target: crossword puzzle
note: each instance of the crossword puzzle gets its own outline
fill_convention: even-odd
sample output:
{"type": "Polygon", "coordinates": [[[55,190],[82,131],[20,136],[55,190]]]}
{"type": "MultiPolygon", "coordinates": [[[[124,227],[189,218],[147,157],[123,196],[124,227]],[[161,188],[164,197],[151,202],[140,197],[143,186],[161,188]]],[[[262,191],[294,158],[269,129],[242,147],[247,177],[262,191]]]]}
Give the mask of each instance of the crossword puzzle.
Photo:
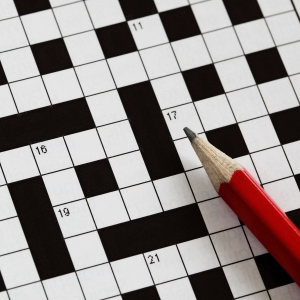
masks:
{"type": "Polygon", "coordinates": [[[300,289],[216,193],[182,129],[188,126],[246,167],[294,222],[300,227],[300,3],[287,0],[56,0],[0,0],[0,300],[196,300],[300,300],[300,289]]]}

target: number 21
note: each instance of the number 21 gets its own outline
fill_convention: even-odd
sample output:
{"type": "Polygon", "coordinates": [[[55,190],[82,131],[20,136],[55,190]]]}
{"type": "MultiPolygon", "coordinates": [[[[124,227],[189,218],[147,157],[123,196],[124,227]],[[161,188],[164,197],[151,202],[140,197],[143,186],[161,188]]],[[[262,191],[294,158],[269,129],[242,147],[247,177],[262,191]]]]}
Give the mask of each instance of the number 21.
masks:
{"type": "Polygon", "coordinates": [[[149,261],[149,264],[153,264],[157,262],[160,262],[160,260],[157,253],[156,255],[155,253],[154,257],[153,255],[149,255],[148,257],[149,261]]]}

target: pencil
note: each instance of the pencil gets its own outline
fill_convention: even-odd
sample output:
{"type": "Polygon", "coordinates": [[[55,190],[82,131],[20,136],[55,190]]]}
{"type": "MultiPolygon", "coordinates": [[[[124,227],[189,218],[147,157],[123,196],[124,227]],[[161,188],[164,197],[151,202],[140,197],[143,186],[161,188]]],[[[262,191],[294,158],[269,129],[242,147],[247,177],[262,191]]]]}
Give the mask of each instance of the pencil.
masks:
{"type": "Polygon", "coordinates": [[[207,141],[198,136],[188,128],[183,128],[192,145],[197,155],[201,161],[215,189],[222,198],[277,261],[287,272],[298,285],[300,285],[300,232],[294,224],[276,204],[264,190],[241,165],[212,145],[207,141]]]}

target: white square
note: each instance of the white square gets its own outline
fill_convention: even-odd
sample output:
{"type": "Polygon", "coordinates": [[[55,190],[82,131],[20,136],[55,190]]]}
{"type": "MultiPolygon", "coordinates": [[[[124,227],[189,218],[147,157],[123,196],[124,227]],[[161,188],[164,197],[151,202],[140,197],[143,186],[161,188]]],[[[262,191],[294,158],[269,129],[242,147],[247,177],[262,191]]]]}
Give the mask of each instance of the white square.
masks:
{"type": "Polygon", "coordinates": [[[1,163],[7,182],[9,183],[20,180],[40,175],[34,159],[33,155],[29,146],[22,147],[0,153],[0,157],[1,163]]]}
{"type": "Polygon", "coordinates": [[[8,293],[5,291],[1,292],[0,293],[0,300],[10,300],[8,297],[8,293]]]}
{"type": "Polygon", "coordinates": [[[1,1],[0,4],[0,18],[1,20],[9,18],[18,16],[18,14],[13,0],[7,0],[5,1],[1,1]]]}
{"type": "Polygon", "coordinates": [[[279,145],[280,143],[272,123],[269,116],[263,117],[244,122],[239,124],[240,129],[242,133],[243,137],[250,152],[252,152],[279,145]]]}
{"type": "Polygon", "coordinates": [[[250,22],[248,22],[234,26],[245,53],[246,54],[274,47],[274,43],[266,23],[264,19],[261,19],[250,22]]]}
{"type": "Polygon", "coordinates": [[[243,55],[243,51],[238,40],[234,30],[231,26],[230,28],[221,29],[216,31],[210,32],[203,35],[208,48],[214,62],[215,62],[243,55]]]}
{"type": "Polygon", "coordinates": [[[27,248],[28,248],[28,245],[21,226],[20,222],[18,218],[13,218],[11,219],[5,220],[1,222],[0,223],[0,255],[2,255],[20,250],[27,248]]]}
{"type": "Polygon", "coordinates": [[[119,290],[113,274],[109,264],[103,264],[105,265],[98,266],[84,270],[78,272],[78,277],[82,287],[86,300],[102,299],[114,296],[119,294],[119,290]]]}
{"type": "Polygon", "coordinates": [[[84,298],[77,278],[75,274],[76,273],[70,273],[65,275],[64,275],[45,280],[43,282],[44,287],[49,300],[83,300],[84,298]]]}
{"type": "Polygon", "coordinates": [[[200,169],[193,170],[186,173],[194,194],[197,201],[197,202],[205,200],[212,198],[219,196],[218,195],[213,186],[204,168],[200,168],[200,169]]]}
{"type": "Polygon", "coordinates": [[[289,78],[284,78],[258,85],[265,103],[270,114],[279,111],[294,107],[299,105],[299,103],[296,96],[290,81],[289,78]]]}
{"type": "Polygon", "coordinates": [[[196,111],[194,104],[186,104],[178,107],[165,110],[163,112],[164,117],[167,124],[172,137],[174,140],[177,139],[182,138],[186,136],[183,130],[184,127],[194,128],[192,129],[196,132],[203,132],[203,129],[196,111]]]}
{"type": "Polygon", "coordinates": [[[187,180],[185,174],[179,174],[157,180],[154,181],[154,185],[164,210],[168,210],[187,205],[195,202],[193,195],[190,188],[187,180]]]}
{"type": "Polygon", "coordinates": [[[300,298],[300,291],[299,287],[296,283],[292,283],[290,284],[285,285],[272,289],[270,289],[269,292],[270,295],[272,300],[283,300],[287,299],[292,300],[296,300],[300,298]]]}
{"type": "Polygon", "coordinates": [[[156,6],[158,11],[161,12],[173,9],[184,6],[189,5],[188,0],[154,0],[156,6]]]}
{"type": "Polygon", "coordinates": [[[221,95],[209,98],[195,102],[196,107],[205,130],[209,130],[229,125],[235,123],[235,120],[225,95],[221,95]]]}
{"type": "Polygon", "coordinates": [[[65,238],[76,235],[91,231],[96,229],[88,206],[85,199],[83,200],[77,201],[59,206],[55,206],[54,210],[61,230],[64,237],[65,238]]]}
{"type": "Polygon", "coordinates": [[[157,286],[158,293],[161,300],[171,300],[169,299],[176,300],[196,300],[196,298],[189,280],[187,279],[189,278],[184,278],[177,280],[173,281],[163,284],[157,286]]]}
{"type": "Polygon", "coordinates": [[[166,34],[162,23],[160,18],[158,14],[147,16],[143,18],[133,20],[128,22],[128,24],[136,44],[138,49],[146,48],[158,45],[165,43],[168,43],[168,38],[166,34]],[[142,28],[139,27],[139,24],[141,24],[142,28]]]}
{"type": "Polygon", "coordinates": [[[206,65],[211,63],[211,59],[205,44],[201,35],[196,36],[180,40],[172,43],[172,46],[179,64],[182,71],[206,65]]]}
{"type": "Polygon", "coordinates": [[[99,127],[98,130],[99,134],[105,150],[108,157],[117,155],[136,150],[138,150],[138,146],[133,133],[129,122],[127,120],[119,122],[110,125],[99,127]]]}
{"type": "Polygon", "coordinates": [[[94,29],[91,22],[87,11],[85,6],[83,2],[78,2],[76,3],[59,7],[53,10],[59,26],[63,36],[65,36],[86,31],[94,29]]]}
{"type": "MultiPolygon", "coordinates": [[[[300,99],[300,74],[292,76],[291,75],[290,79],[292,83],[294,90],[296,93],[299,99],[300,99]]],[[[1,91],[0,89],[0,94],[1,92],[1,91]]],[[[1,86],[0,88],[1,89],[1,86]]]]}
{"type": "Polygon", "coordinates": [[[222,198],[217,198],[205,202],[199,203],[199,207],[207,228],[209,233],[211,233],[235,227],[240,225],[238,218],[235,214],[222,198]]]}
{"type": "Polygon", "coordinates": [[[131,257],[112,262],[111,265],[117,281],[120,287],[121,293],[125,293],[134,290],[140,289],[149,286],[153,285],[153,283],[148,269],[145,261],[143,255],[137,255],[131,257]]]}
{"type": "Polygon", "coordinates": [[[52,103],[55,104],[71,100],[82,97],[83,95],[75,73],[73,69],[69,69],[61,71],[52,73],[45,75],[43,75],[43,79],[52,103]]]}
{"type": "Polygon", "coordinates": [[[211,235],[211,238],[221,263],[221,265],[226,265],[252,257],[252,254],[247,242],[245,235],[241,227],[231,229],[224,231],[211,235]]]}
{"type": "Polygon", "coordinates": [[[0,118],[14,114],[18,113],[13,99],[8,85],[7,84],[5,85],[0,86],[0,118]]]}
{"type": "Polygon", "coordinates": [[[257,291],[264,290],[265,288],[258,269],[254,259],[250,259],[245,261],[230,265],[223,268],[226,277],[234,297],[238,297],[257,292],[257,291]]]}
{"type": "Polygon", "coordinates": [[[37,281],[40,279],[35,266],[30,250],[19,251],[8,255],[0,256],[0,265],[2,276],[4,280],[7,289],[9,289],[18,286],[23,285],[37,281]]]}
{"type": "Polygon", "coordinates": [[[131,219],[135,219],[162,212],[162,209],[154,188],[152,183],[144,183],[146,184],[141,184],[120,190],[127,209],[131,219]]]}
{"type": "Polygon", "coordinates": [[[276,44],[276,45],[280,45],[297,41],[300,39],[300,26],[299,21],[295,12],[296,11],[291,11],[293,12],[290,12],[270,17],[266,19],[271,32],[276,44]]]}
{"type": "Polygon", "coordinates": [[[46,90],[40,76],[37,77],[20,81],[10,84],[11,90],[19,112],[22,112],[47,106],[51,105],[50,104],[46,90]]]}
{"type": "Polygon", "coordinates": [[[79,80],[85,96],[94,94],[99,93],[110,90],[115,89],[115,85],[109,69],[106,61],[100,61],[98,62],[92,63],[78,67],[76,67],[76,72],[78,76],[79,80]]]}
{"type": "Polygon", "coordinates": [[[192,6],[193,11],[197,21],[202,33],[226,27],[232,25],[228,15],[225,7],[222,0],[211,0],[213,1],[208,1],[201,3],[193,5],[192,6]]]}
{"type": "Polygon", "coordinates": [[[300,208],[300,192],[294,177],[291,177],[277,181],[264,185],[264,188],[278,206],[285,212],[286,212],[300,208]]]}
{"type": "Polygon", "coordinates": [[[15,81],[39,75],[39,72],[34,58],[30,47],[26,47],[24,48],[18,49],[11,51],[5,52],[1,54],[1,62],[7,78],[9,82],[15,81]]]}
{"type": "Polygon", "coordinates": [[[280,54],[280,55],[288,74],[291,75],[300,72],[300,61],[299,57],[300,49],[300,42],[298,42],[278,47],[278,50],[280,54]]]}
{"type": "Polygon", "coordinates": [[[119,187],[121,188],[148,181],[150,180],[149,174],[142,157],[140,152],[137,151],[129,154],[122,155],[109,159],[112,169],[119,187]]]}
{"type": "Polygon", "coordinates": [[[76,2],[76,0],[49,0],[49,3],[50,1],[52,7],[61,6],[66,4],[70,4],[71,3],[76,2]]]}
{"type": "Polygon", "coordinates": [[[121,55],[107,60],[109,65],[115,81],[118,88],[130,85],[144,81],[146,81],[148,78],[146,73],[139,55],[137,52],[121,55]]]}
{"type": "Polygon", "coordinates": [[[97,28],[103,27],[107,26],[126,21],[122,10],[120,4],[118,0],[91,0],[86,2],[87,7],[93,23],[94,27],[97,28]]]}
{"type": "Polygon", "coordinates": [[[296,174],[300,173],[300,154],[299,156],[300,150],[300,141],[296,141],[288,144],[285,144],[283,147],[286,154],[289,162],[294,173],[295,174],[296,174]]]}
{"type": "Polygon", "coordinates": [[[29,40],[30,44],[34,44],[56,39],[61,37],[60,32],[54,17],[53,13],[50,9],[48,10],[41,11],[34,13],[28,14],[21,17],[22,22],[24,26],[27,36],[29,40]]]}
{"type": "Polygon", "coordinates": [[[223,86],[226,92],[250,86],[255,84],[254,79],[246,59],[245,56],[225,61],[215,64],[217,71],[223,86]]]}
{"type": "Polygon", "coordinates": [[[4,220],[4,219],[13,217],[17,215],[13,202],[8,189],[6,185],[0,187],[0,220],[4,220]]]}
{"type": "Polygon", "coordinates": [[[72,162],[63,138],[58,138],[31,145],[31,147],[40,170],[41,174],[49,173],[55,171],[61,170],[63,169],[72,167],[72,162]]]}
{"type": "Polygon", "coordinates": [[[227,96],[236,118],[238,122],[244,121],[250,119],[262,116],[267,114],[267,111],[257,86],[251,87],[232,92],[228,93],[227,96]]]}
{"type": "Polygon", "coordinates": [[[48,193],[53,206],[84,198],[84,196],[81,187],[74,169],[65,170],[42,176],[48,193]]]}
{"type": "Polygon", "coordinates": [[[78,165],[102,159],[106,157],[98,135],[96,129],[89,130],[73,134],[66,136],[65,139],[73,161],[74,165],[78,165]]]}
{"type": "Polygon", "coordinates": [[[195,152],[190,142],[187,138],[183,138],[178,140],[174,142],[176,148],[185,171],[192,169],[198,168],[202,166],[202,164],[195,152]]]}
{"type": "Polygon", "coordinates": [[[266,183],[275,180],[290,176],[292,175],[292,173],[284,153],[281,147],[276,147],[270,149],[255,153],[251,155],[259,175],[261,179],[262,183],[266,183]]]}
{"type": "Polygon", "coordinates": [[[186,85],[182,75],[180,72],[180,74],[176,74],[157,79],[151,81],[152,86],[161,109],[163,109],[178,105],[187,103],[192,101],[186,85]]]}
{"type": "Polygon", "coordinates": [[[99,235],[97,231],[94,231],[89,233],[83,234],[75,237],[69,238],[65,240],[74,266],[76,270],[86,268],[107,262],[107,258],[102,244],[99,235]]]}
{"type": "Polygon", "coordinates": [[[178,245],[179,250],[185,266],[189,275],[215,268],[219,267],[219,263],[213,247],[209,237],[208,236],[196,239],[179,244],[178,245]]]}
{"type": "Polygon", "coordinates": [[[151,79],[179,72],[180,71],[175,57],[170,44],[166,44],[164,45],[158,46],[144,50],[140,51],[141,56],[149,77],[151,79]]]}
{"type": "Polygon", "coordinates": [[[112,192],[90,198],[88,200],[89,205],[95,221],[96,225],[98,229],[125,222],[129,220],[124,204],[120,195],[119,191],[112,192]]]}
{"type": "Polygon", "coordinates": [[[180,256],[176,246],[172,246],[145,253],[145,257],[150,271],[154,280],[155,284],[157,284],[171,280],[173,280],[181,277],[186,276],[186,272],[180,256]]]}
{"type": "Polygon", "coordinates": [[[47,299],[42,285],[41,282],[36,282],[38,283],[35,283],[23,286],[9,290],[9,292],[10,300],[21,300],[25,299],[36,300],[45,300],[47,299]]]}
{"type": "MultiPolygon", "coordinates": [[[[67,48],[71,58],[73,65],[75,66],[92,62],[99,60],[104,59],[104,55],[96,35],[95,30],[71,36],[64,39],[67,48]]],[[[90,3],[93,1],[89,1],[86,3],[90,3]]]]}
{"type": "Polygon", "coordinates": [[[238,299],[242,300],[269,300],[270,298],[267,292],[260,292],[258,293],[257,293],[244,297],[238,299]]]}
{"type": "Polygon", "coordinates": [[[6,178],[5,180],[4,175],[2,171],[2,169],[0,166],[0,185],[5,185],[6,183],[6,178]]]}
{"type": "Polygon", "coordinates": [[[254,256],[255,256],[267,253],[267,251],[264,247],[257,239],[248,228],[247,226],[243,226],[248,241],[252,250],[254,256]]]}
{"type": "Polygon", "coordinates": [[[6,20],[2,20],[0,23],[0,38],[1,42],[0,47],[0,52],[1,52],[21,47],[28,45],[28,42],[23,28],[21,22],[19,18],[13,18],[6,20]]]}
{"type": "Polygon", "coordinates": [[[92,96],[86,98],[87,102],[96,126],[99,126],[123,120],[127,118],[127,117],[117,90],[112,91],[92,96]]]}
{"type": "Polygon", "coordinates": [[[267,16],[280,13],[291,10],[293,10],[293,7],[290,0],[271,0],[273,1],[265,0],[258,0],[258,2],[262,11],[265,17],[266,16],[267,16]]]}

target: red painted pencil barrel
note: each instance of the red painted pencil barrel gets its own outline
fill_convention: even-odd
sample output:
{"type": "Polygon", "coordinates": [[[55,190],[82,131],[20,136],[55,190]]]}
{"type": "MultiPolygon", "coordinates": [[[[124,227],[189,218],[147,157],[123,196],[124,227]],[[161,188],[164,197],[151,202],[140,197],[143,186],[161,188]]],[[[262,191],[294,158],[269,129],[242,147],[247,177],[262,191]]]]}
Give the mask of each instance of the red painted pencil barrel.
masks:
{"type": "Polygon", "coordinates": [[[220,185],[219,194],[230,207],[239,217],[265,247],[289,274],[300,287],[300,231],[285,214],[279,208],[249,174],[244,170],[236,170],[233,174],[229,183],[223,183],[220,185]]]}

